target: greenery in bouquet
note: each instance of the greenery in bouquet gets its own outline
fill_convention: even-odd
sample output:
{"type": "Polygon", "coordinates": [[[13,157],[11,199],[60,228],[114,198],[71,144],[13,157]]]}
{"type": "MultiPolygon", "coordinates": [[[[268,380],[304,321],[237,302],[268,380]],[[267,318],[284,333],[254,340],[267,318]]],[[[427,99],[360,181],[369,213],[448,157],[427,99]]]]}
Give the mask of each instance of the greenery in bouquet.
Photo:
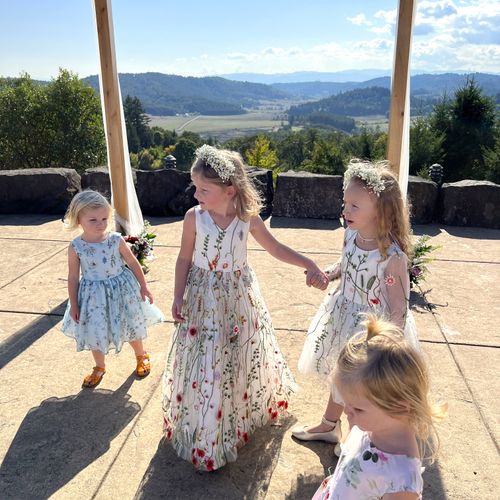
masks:
{"type": "Polygon", "coordinates": [[[145,274],[149,271],[149,263],[155,259],[153,251],[154,241],[157,236],[150,231],[150,224],[146,219],[144,222],[144,227],[141,233],[137,236],[125,236],[125,240],[129,247],[141,265],[145,274]]]}
{"type": "Polygon", "coordinates": [[[418,286],[422,280],[424,282],[428,271],[427,265],[434,259],[428,255],[433,251],[439,248],[439,246],[430,245],[428,242],[431,236],[425,234],[417,238],[413,246],[412,257],[409,266],[410,287],[418,286]]]}

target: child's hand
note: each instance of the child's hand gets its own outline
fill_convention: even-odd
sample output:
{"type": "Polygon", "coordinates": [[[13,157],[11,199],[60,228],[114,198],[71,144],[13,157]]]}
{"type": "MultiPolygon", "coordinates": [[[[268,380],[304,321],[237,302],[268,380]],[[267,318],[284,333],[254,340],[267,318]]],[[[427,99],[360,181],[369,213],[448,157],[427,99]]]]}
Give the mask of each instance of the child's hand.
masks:
{"type": "Polygon", "coordinates": [[[78,306],[71,306],[70,311],[70,315],[73,320],[77,323],[79,323],[79,310],[78,306]]]}
{"type": "Polygon", "coordinates": [[[147,286],[143,286],[145,287],[141,287],[140,291],[142,300],[145,301],[147,297],[148,298],[150,303],[153,304],[154,300],[153,296],[151,292],[147,286]]]}
{"type": "Polygon", "coordinates": [[[172,307],[172,316],[175,322],[184,322],[185,320],[181,313],[183,304],[183,300],[181,299],[174,299],[172,307]]]}
{"type": "Polygon", "coordinates": [[[303,272],[306,274],[306,282],[307,286],[312,286],[321,290],[325,290],[328,285],[328,277],[315,265],[303,272]]]}

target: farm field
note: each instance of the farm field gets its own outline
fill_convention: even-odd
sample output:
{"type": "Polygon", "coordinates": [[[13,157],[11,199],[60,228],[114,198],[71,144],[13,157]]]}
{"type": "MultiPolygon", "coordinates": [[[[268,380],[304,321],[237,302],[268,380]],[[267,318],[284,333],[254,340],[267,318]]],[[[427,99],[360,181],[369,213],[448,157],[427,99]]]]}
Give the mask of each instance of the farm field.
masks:
{"type": "Polygon", "coordinates": [[[168,130],[175,130],[180,133],[186,130],[203,135],[225,135],[228,133],[237,133],[234,135],[239,135],[245,131],[249,132],[258,131],[268,131],[279,128],[282,122],[278,119],[274,119],[278,113],[274,112],[255,112],[239,115],[215,116],[200,115],[182,116],[151,116],[150,126],[158,126],[168,130]]]}

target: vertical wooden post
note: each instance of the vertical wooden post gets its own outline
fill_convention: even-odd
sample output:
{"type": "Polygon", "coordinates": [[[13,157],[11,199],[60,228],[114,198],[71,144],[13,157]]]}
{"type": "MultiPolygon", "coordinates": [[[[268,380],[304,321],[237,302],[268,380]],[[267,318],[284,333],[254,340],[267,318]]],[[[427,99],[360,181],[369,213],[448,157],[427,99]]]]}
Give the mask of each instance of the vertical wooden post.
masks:
{"type": "Polygon", "coordinates": [[[395,174],[399,180],[400,174],[403,140],[405,117],[405,106],[408,98],[409,86],[408,82],[409,74],[409,64],[413,21],[414,9],[417,0],[399,0],[397,30],[392,82],[388,137],[388,146],[387,157],[395,174]]]}
{"type": "Polygon", "coordinates": [[[94,0],[101,72],[101,91],[103,98],[104,111],[108,150],[108,158],[112,188],[114,207],[118,215],[125,221],[129,221],[129,210],[127,196],[127,190],[123,141],[125,132],[122,126],[121,115],[121,103],[115,53],[111,5],[111,0],[94,0]]]}

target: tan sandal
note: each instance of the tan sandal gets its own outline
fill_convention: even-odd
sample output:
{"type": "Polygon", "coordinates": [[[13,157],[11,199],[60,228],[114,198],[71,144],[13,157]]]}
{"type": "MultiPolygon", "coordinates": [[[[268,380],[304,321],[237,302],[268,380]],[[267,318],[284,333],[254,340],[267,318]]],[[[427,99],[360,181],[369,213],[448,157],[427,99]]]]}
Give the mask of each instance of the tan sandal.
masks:
{"type": "Polygon", "coordinates": [[[143,355],[137,356],[136,355],[137,364],[136,371],[136,375],[139,377],[144,377],[150,373],[151,369],[150,358],[149,354],[145,352],[143,355]]]}
{"type": "Polygon", "coordinates": [[[88,388],[92,388],[97,386],[101,381],[106,371],[105,368],[96,366],[93,369],[92,373],[86,376],[82,384],[82,387],[88,388]]]}

